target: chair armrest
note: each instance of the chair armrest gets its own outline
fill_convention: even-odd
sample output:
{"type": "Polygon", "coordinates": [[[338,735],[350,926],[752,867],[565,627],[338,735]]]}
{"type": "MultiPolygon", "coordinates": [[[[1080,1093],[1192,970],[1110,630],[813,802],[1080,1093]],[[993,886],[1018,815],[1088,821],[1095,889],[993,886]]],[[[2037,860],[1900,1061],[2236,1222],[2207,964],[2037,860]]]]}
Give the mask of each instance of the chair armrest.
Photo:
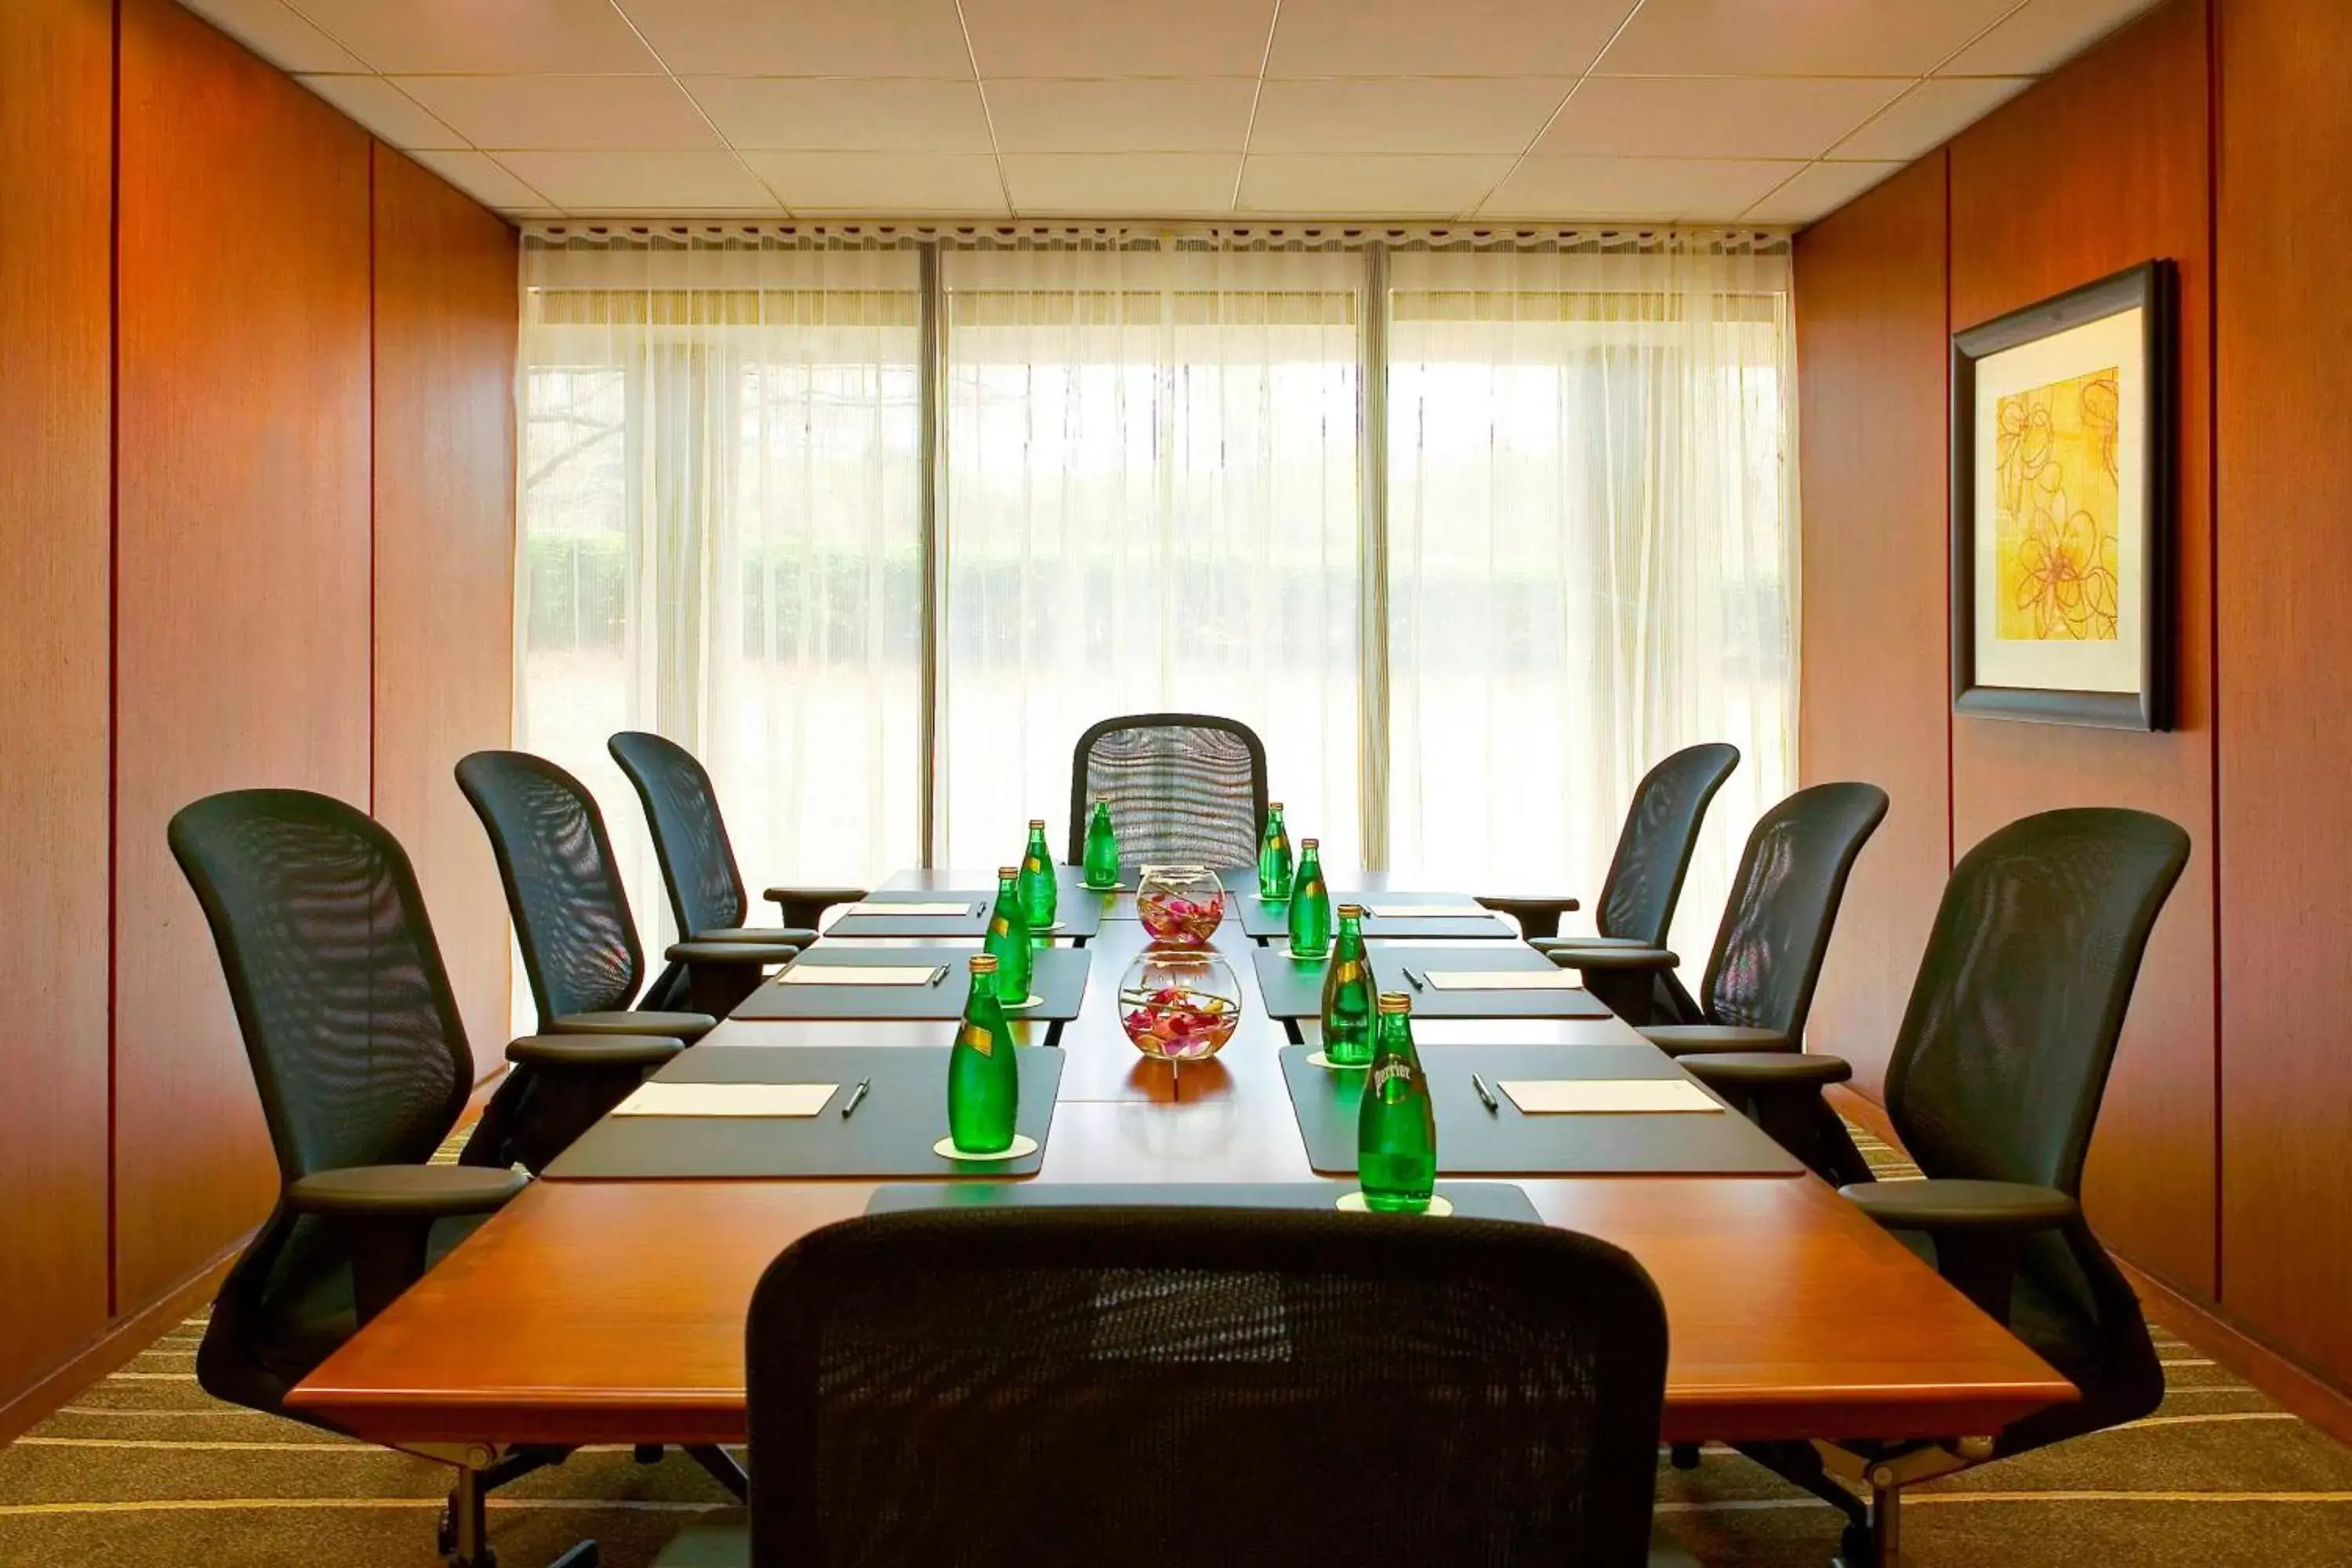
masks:
{"type": "Polygon", "coordinates": [[[650,1034],[561,1034],[527,1036],[509,1042],[505,1054],[509,1061],[556,1067],[614,1067],[659,1065],[685,1049],[685,1042],[677,1037],[650,1034]]]}
{"type": "Polygon", "coordinates": [[[1573,897],[1530,897],[1476,895],[1475,901],[1486,908],[1512,917],[1518,924],[1522,937],[1530,941],[1556,938],[1562,914],[1579,910],[1582,905],[1573,897]]]}
{"type": "Polygon", "coordinates": [[[1727,1052],[1697,1054],[1678,1059],[1678,1065],[1698,1081],[1713,1089],[1749,1091],[1784,1091],[1814,1090],[1830,1084],[1846,1081],[1852,1078],[1852,1066],[1842,1058],[1822,1055],[1778,1050],[1759,1053],[1727,1052]]]}
{"type": "Polygon", "coordinates": [[[1679,967],[1679,956],[1669,949],[1643,947],[1583,947],[1565,946],[1545,949],[1547,954],[1558,967],[1609,973],[1635,973],[1665,971],[1679,967]]]}
{"type": "Polygon", "coordinates": [[[740,965],[762,966],[786,964],[800,955],[801,947],[782,942],[760,943],[737,941],[709,942],[696,940],[673,943],[665,952],[668,962],[690,965],[740,965]]]}
{"type": "Polygon", "coordinates": [[[719,942],[747,944],[784,944],[804,948],[820,941],[821,933],[815,930],[796,927],[772,928],[719,928],[694,932],[688,940],[698,942],[719,942]]]}
{"type": "Polygon", "coordinates": [[[415,1164],[350,1167],[312,1173],[288,1185],[284,1196],[287,1206],[295,1213],[364,1218],[432,1219],[489,1213],[499,1208],[526,1187],[530,1178],[518,1170],[474,1166],[415,1164]]]}
{"type": "Polygon", "coordinates": [[[2001,1233],[2019,1235],[2055,1227],[2074,1221],[2080,1213],[2076,1200],[2058,1189],[2027,1184],[1959,1179],[1926,1179],[1860,1184],[1840,1188],[1841,1193],[1883,1226],[1937,1234],[2001,1233]]]}
{"type": "Polygon", "coordinates": [[[1640,1026],[1640,1034],[1671,1056],[1696,1060],[1710,1053],[1795,1052],[1795,1044],[1781,1031],[1752,1027],[1710,1025],[1656,1025],[1640,1026]]]}
{"type": "Polygon", "coordinates": [[[807,887],[781,886],[768,888],[763,896],[779,906],[783,924],[788,927],[814,928],[819,925],[819,918],[825,910],[842,904],[857,902],[868,897],[870,889],[852,887],[811,886],[807,887]]]}

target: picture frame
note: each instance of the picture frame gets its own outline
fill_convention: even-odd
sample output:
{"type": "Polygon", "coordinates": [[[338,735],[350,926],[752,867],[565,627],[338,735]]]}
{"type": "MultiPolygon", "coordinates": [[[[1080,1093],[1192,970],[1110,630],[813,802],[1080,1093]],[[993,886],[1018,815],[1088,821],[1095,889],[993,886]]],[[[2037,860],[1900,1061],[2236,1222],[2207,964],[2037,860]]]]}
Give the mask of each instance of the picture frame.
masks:
{"type": "Polygon", "coordinates": [[[2140,731],[2169,729],[2174,694],[2177,463],[2177,277],[2170,261],[2157,258],[1952,335],[1950,396],[1950,618],[1953,710],[1962,716],[2140,731]]]}

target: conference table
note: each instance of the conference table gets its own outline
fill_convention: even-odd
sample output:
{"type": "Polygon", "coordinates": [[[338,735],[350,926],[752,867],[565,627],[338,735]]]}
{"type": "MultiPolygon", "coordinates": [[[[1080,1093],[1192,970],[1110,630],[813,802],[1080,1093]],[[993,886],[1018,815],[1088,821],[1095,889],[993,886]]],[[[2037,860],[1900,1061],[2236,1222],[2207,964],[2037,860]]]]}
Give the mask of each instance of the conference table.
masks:
{"type": "MultiPolygon", "coordinates": [[[[870,1179],[563,1179],[560,1161],[299,1384],[289,1404],[365,1438],[486,1467],[506,1445],[740,1444],[745,1438],[744,1321],[753,1285],[780,1250],[817,1227],[864,1214],[881,1184],[870,1179]]],[[[1657,1283],[1671,1327],[1662,1435],[1668,1442],[1983,1438],[2035,1410],[2078,1397],[2073,1385],[1843,1199],[1792,1161],[1757,1158],[1755,1174],[1689,1173],[1661,1168],[1465,1179],[1514,1181],[1543,1222],[1606,1238],[1635,1255],[1657,1283]]],[[[1087,894],[1102,917],[1079,948],[1091,967],[1076,1017],[1016,1024],[1022,1043],[1063,1053],[1037,1184],[1318,1184],[1338,1196],[1354,1184],[1315,1173],[1284,1078],[1283,1047],[1314,1040],[1314,1020],[1286,1025],[1265,1013],[1251,962],[1255,940],[1230,918],[1214,936],[1244,987],[1243,1021],[1219,1057],[1174,1070],[1139,1056],[1118,1026],[1118,982],[1146,940],[1129,896],[1087,894]]],[[[917,1020],[729,1020],[663,1072],[690,1078],[712,1052],[785,1053],[819,1046],[942,1047],[952,1026],[917,1020]]],[[[1615,1016],[1432,1020],[1415,1034],[1431,1049],[1504,1045],[1554,1053],[1570,1077],[1580,1057],[1654,1049],[1615,1016]]],[[[893,879],[900,889],[983,888],[967,873],[919,872],[893,879]]]]}

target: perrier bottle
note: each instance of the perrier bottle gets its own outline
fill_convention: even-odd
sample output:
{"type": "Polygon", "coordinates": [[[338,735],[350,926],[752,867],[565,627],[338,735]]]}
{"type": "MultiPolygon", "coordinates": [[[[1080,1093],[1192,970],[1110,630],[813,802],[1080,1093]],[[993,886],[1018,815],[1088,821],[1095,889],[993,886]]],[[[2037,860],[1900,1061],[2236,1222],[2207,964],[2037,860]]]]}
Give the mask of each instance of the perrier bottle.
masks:
{"type": "Polygon", "coordinates": [[[1374,1015],[1374,991],[1361,927],[1364,910],[1358,904],[1339,906],[1339,924],[1333,954],[1326,973],[1321,1008],[1321,1036],[1324,1058],[1334,1067],[1361,1067],[1371,1059],[1374,1015]]]}
{"type": "Polygon", "coordinates": [[[1331,941],[1331,905],[1319,862],[1318,839],[1308,838],[1301,840],[1301,853],[1288,902],[1288,932],[1292,955],[1302,958],[1320,959],[1328,952],[1331,941]]]}
{"type": "Polygon", "coordinates": [[[1258,898],[1265,902],[1284,902],[1291,897],[1293,879],[1293,860],[1281,802],[1270,803],[1258,858],[1258,898]]]}
{"type": "Polygon", "coordinates": [[[1058,887],[1055,867],[1046,839],[1045,819],[1030,819],[1025,854],[1019,868],[1018,889],[1025,919],[1033,931],[1048,931],[1055,926],[1058,887]]]}
{"type": "Polygon", "coordinates": [[[1381,1212],[1423,1212],[1432,1198],[1436,1169],[1436,1138],[1432,1099],[1412,1036],[1409,996],[1401,993],[1383,993],[1379,995],[1377,1033],[1359,1113],[1359,1177],[1367,1208],[1381,1212]]]}
{"type": "Polygon", "coordinates": [[[967,1004],[951,1050],[948,1080],[948,1117],[951,1142],[956,1148],[974,1153],[996,1153],[1009,1148],[1015,1134],[1019,1095],[1019,1074],[1015,1048],[996,992],[999,961],[987,953],[976,953],[969,961],[971,985],[967,1004]]]}
{"type": "Polygon", "coordinates": [[[1119,874],[1118,852],[1108,799],[1097,799],[1094,804],[1083,847],[1084,880],[1088,888],[1110,889],[1118,885],[1119,874]]]}
{"type": "Polygon", "coordinates": [[[984,948],[995,960],[994,978],[1000,1005],[1012,1010],[1028,1004],[1034,963],[1030,927],[1017,889],[1018,867],[1003,867],[999,869],[999,887],[986,931],[984,948]]]}

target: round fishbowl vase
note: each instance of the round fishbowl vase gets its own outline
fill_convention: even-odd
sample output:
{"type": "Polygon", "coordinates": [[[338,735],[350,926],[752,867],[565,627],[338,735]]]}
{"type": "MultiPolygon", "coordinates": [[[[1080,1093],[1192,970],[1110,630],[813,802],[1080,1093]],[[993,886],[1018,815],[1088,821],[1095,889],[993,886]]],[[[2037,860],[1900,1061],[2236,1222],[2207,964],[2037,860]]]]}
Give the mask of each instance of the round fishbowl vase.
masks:
{"type": "Polygon", "coordinates": [[[1222,921],[1225,889],[1213,870],[1201,866],[1148,866],[1140,873],[1137,896],[1138,915],[1154,943],[1205,947],[1222,921]]]}
{"type": "Polygon", "coordinates": [[[1149,1058],[1175,1065],[1206,1060],[1217,1054],[1233,1036],[1240,1017],[1242,994],[1236,975],[1222,953],[1207,947],[1158,944],[1146,948],[1129,967],[1120,984],[1119,1006],[1122,1027],[1138,1050],[1149,1058]]]}

